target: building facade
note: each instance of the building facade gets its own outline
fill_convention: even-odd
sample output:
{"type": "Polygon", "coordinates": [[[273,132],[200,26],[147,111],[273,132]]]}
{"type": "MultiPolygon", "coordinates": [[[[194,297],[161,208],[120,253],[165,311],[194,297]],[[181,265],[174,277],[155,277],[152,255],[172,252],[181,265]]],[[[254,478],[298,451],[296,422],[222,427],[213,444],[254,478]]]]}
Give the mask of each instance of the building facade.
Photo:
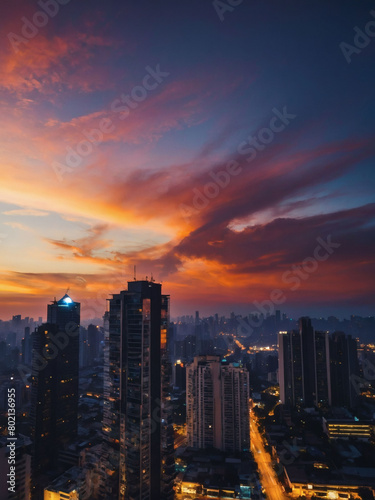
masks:
{"type": "Polygon", "coordinates": [[[78,425],[78,414],[79,354],[79,339],[80,305],[74,301],[66,294],[63,298],[48,305],[47,323],[38,327],[33,335],[32,395],[31,408],[30,412],[33,444],[32,454],[33,498],[40,498],[42,481],[41,476],[47,471],[51,471],[62,465],[58,462],[59,452],[65,450],[76,441],[78,425]]]}
{"type": "Polygon", "coordinates": [[[282,403],[290,407],[299,406],[309,407],[314,406],[330,406],[332,401],[331,390],[330,349],[328,332],[320,332],[313,329],[310,318],[300,318],[299,323],[299,331],[283,331],[278,333],[280,399],[282,403]]]}
{"type": "Polygon", "coordinates": [[[250,446],[249,417],[249,374],[247,370],[237,364],[227,364],[222,362],[219,356],[207,356],[196,356],[193,362],[187,366],[186,380],[187,422],[188,445],[194,448],[214,448],[229,452],[240,452],[249,450],[250,446]]]}
{"type": "Polygon", "coordinates": [[[335,332],[330,338],[330,360],[331,380],[333,389],[332,392],[332,406],[354,408],[357,404],[359,392],[358,389],[358,383],[355,378],[359,376],[359,367],[357,349],[357,342],[352,337],[341,332],[335,332]]]}
{"type": "Polygon", "coordinates": [[[286,332],[282,331],[278,336],[279,362],[279,375],[280,399],[283,404],[293,407],[300,404],[303,404],[304,396],[302,346],[301,334],[297,331],[286,332]]]}
{"type": "MultiPolygon", "coordinates": [[[[171,386],[171,368],[167,348],[167,337],[169,318],[169,296],[161,294],[161,285],[150,281],[135,281],[128,283],[128,290],[115,295],[109,301],[108,328],[105,351],[106,360],[105,387],[105,403],[103,427],[106,438],[109,461],[118,458],[118,498],[125,500],[156,500],[173,498],[174,461],[173,432],[170,396],[171,386]]],[[[111,498],[117,498],[117,494],[113,485],[111,498]]]]}

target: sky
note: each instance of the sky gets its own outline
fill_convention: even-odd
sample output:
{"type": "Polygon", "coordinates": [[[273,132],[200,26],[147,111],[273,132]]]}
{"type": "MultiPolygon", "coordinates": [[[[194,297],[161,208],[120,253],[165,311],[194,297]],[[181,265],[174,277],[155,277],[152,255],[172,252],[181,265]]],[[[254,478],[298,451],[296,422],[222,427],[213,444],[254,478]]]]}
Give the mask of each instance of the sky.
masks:
{"type": "Polygon", "coordinates": [[[172,314],[222,314],[282,310],[291,315],[373,315],[375,280],[375,175],[374,166],[375,132],[374,94],[375,74],[375,5],[373,1],[306,1],[213,0],[146,1],[52,0],[6,0],[1,3],[0,54],[0,171],[0,318],[8,319],[15,314],[46,317],[46,304],[68,290],[74,300],[81,302],[83,318],[103,315],[109,295],[124,289],[136,270],[138,280],[152,277],[163,284],[163,292],[171,295],[172,314]]]}

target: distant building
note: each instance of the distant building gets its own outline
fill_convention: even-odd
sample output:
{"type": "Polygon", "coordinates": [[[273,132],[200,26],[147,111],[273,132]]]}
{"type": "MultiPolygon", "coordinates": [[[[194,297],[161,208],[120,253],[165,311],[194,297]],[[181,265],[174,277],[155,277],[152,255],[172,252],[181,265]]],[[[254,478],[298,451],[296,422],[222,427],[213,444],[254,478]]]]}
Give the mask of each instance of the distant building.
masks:
{"type": "Polygon", "coordinates": [[[88,342],[88,362],[89,366],[92,366],[99,355],[100,336],[99,327],[90,323],[87,330],[88,342]]]}
{"type": "Polygon", "coordinates": [[[332,391],[332,406],[352,408],[356,406],[358,398],[358,394],[356,390],[358,383],[355,379],[359,374],[359,368],[357,350],[357,342],[352,337],[341,332],[335,332],[330,338],[330,364],[332,391]]]}
{"type": "Polygon", "coordinates": [[[79,335],[79,369],[83,369],[90,365],[89,364],[88,359],[89,361],[89,355],[88,334],[87,329],[81,325],[79,335]]]}
{"type": "Polygon", "coordinates": [[[280,399],[282,403],[292,407],[299,405],[307,407],[314,406],[331,406],[352,408],[356,405],[358,396],[357,392],[359,369],[356,339],[339,331],[329,336],[328,332],[320,332],[313,329],[309,318],[301,318],[299,331],[279,332],[278,336],[279,354],[279,371],[280,399]]]}
{"type": "Polygon", "coordinates": [[[327,406],[331,404],[331,380],[328,332],[322,332],[314,331],[309,318],[301,318],[299,322],[299,331],[279,332],[278,338],[279,356],[279,373],[280,399],[283,404],[293,407],[298,405],[308,407],[315,406],[327,406]]]}
{"type": "Polygon", "coordinates": [[[22,363],[26,365],[26,366],[30,366],[32,362],[32,344],[30,332],[30,327],[25,327],[25,331],[24,336],[21,343],[22,347],[22,363]]]}
{"type": "Polygon", "coordinates": [[[302,341],[300,332],[295,331],[289,332],[279,332],[278,337],[279,363],[279,375],[280,397],[281,402],[286,405],[292,407],[303,404],[304,400],[303,368],[302,353],[302,341]]]}
{"type": "Polygon", "coordinates": [[[233,452],[247,451],[250,447],[249,418],[249,374],[247,370],[235,363],[231,364],[222,363],[220,356],[196,356],[193,362],[187,366],[187,380],[186,384],[188,445],[195,448],[216,448],[224,451],[233,452]]]}
{"type": "MultiPolygon", "coordinates": [[[[330,364],[329,336],[327,332],[314,331],[314,343],[315,365],[315,392],[313,392],[313,400],[317,406],[324,406],[331,405],[332,399],[331,385],[330,364]]],[[[311,359],[311,354],[307,354],[311,359]]]]}

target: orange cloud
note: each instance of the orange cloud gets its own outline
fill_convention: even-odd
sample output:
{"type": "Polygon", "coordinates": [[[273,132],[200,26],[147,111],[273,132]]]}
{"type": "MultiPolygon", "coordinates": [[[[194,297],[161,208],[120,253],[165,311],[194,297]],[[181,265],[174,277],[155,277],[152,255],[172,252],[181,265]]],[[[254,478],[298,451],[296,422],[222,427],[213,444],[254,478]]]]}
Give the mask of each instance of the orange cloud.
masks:
{"type": "Polygon", "coordinates": [[[19,96],[30,94],[35,90],[44,94],[55,94],[63,89],[78,89],[88,92],[94,89],[108,87],[104,73],[98,75],[91,69],[88,63],[93,56],[89,51],[96,47],[106,45],[105,40],[93,39],[79,34],[62,38],[56,36],[49,40],[40,34],[17,53],[4,53],[0,60],[0,69],[1,87],[15,93],[19,96]]]}

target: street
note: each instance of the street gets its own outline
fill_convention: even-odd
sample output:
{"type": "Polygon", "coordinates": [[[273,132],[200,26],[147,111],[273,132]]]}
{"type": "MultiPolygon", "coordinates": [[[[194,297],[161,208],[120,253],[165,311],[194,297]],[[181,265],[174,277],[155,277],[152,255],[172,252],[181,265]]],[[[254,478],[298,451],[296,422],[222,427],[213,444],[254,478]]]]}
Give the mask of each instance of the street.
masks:
{"type": "Polygon", "coordinates": [[[285,500],[289,497],[283,492],[282,485],[278,482],[276,474],[272,466],[272,461],[270,455],[265,450],[262,437],[258,429],[256,417],[250,412],[251,445],[251,449],[259,469],[261,483],[269,500],[285,500]]]}

